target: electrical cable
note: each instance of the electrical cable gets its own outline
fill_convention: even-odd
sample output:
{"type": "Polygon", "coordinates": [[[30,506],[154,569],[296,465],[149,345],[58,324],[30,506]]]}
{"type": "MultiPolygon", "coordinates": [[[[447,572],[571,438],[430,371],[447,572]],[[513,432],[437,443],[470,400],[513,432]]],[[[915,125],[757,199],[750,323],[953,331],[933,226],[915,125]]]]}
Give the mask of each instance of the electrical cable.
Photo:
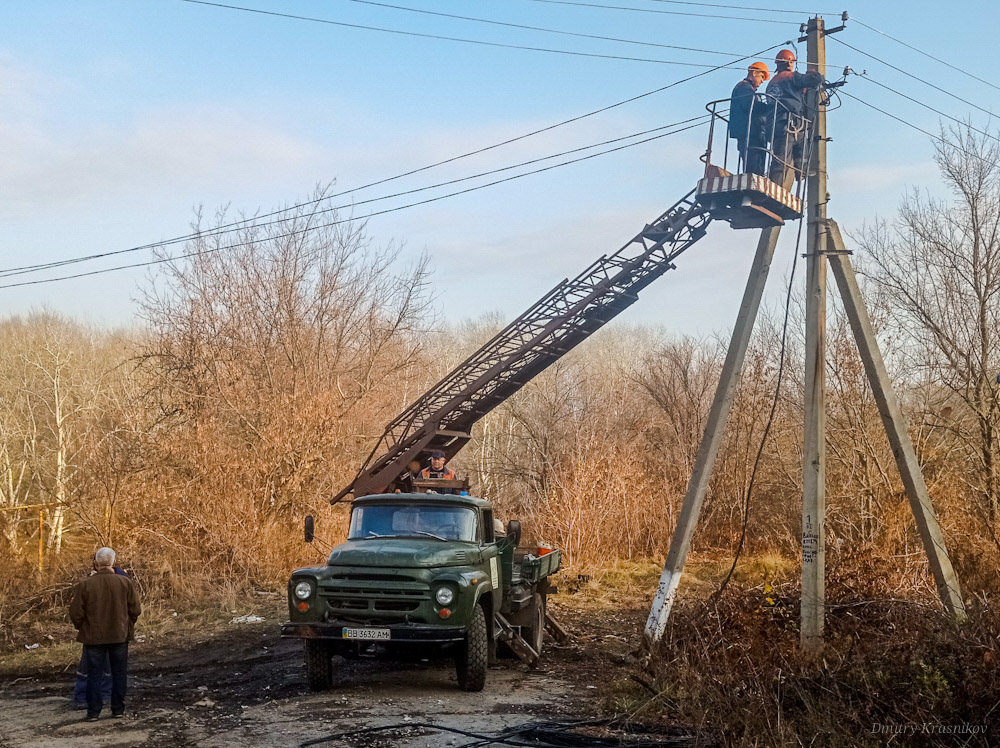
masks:
{"type": "Polygon", "coordinates": [[[204,0],[178,0],[182,2],[277,17],[349,28],[381,32],[414,37],[442,40],[499,48],[602,59],[693,67],[712,67],[712,64],[664,60],[564,50],[470,39],[364,25],[258,9],[204,0]]]}
{"type": "Polygon", "coordinates": [[[771,19],[764,19],[713,14],[707,14],[657,9],[637,8],[581,2],[573,0],[528,0],[534,2],[573,6],[618,10],[631,12],[661,14],[728,20],[734,20],[764,23],[787,25],[793,24],[799,26],[796,22],[771,19]]]}
{"type": "Polygon", "coordinates": [[[702,49],[659,43],[596,35],[508,22],[459,15],[389,4],[372,0],[345,0],[349,2],[393,9],[428,15],[476,22],[481,23],[550,33],[575,37],[617,42],[638,45],[672,49],[710,54],[732,56],[736,53],[702,49]]]}
{"type": "Polygon", "coordinates": [[[309,748],[316,745],[382,732],[417,728],[441,731],[477,739],[472,743],[467,743],[458,748],[469,748],[495,744],[542,748],[549,747],[582,748],[618,748],[627,745],[637,748],[683,748],[688,746],[705,745],[706,736],[693,729],[682,727],[649,728],[631,725],[619,718],[537,722],[528,723],[491,735],[479,733],[434,723],[403,722],[335,733],[300,743],[298,748],[309,748]],[[575,732],[581,727],[600,727],[618,730],[620,735],[597,735],[575,732]]]}
{"type": "Polygon", "coordinates": [[[830,12],[778,9],[759,7],[752,7],[740,5],[733,5],[698,2],[694,2],[690,0],[649,0],[652,2],[667,3],[671,4],[730,9],[775,13],[780,13],[800,15],[820,16],[825,15],[840,15],[842,11],[830,12]]]}
{"type": "Polygon", "coordinates": [[[829,36],[827,37],[838,43],[887,66],[894,70],[903,74],[935,90],[945,94],[982,112],[992,117],[995,113],[988,110],[960,97],[953,93],[943,88],[939,87],[888,62],[843,41],[836,36],[829,36]]]}
{"type": "MultiPolygon", "coordinates": [[[[283,209],[263,214],[252,219],[246,219],[216,227],[215,231],[238,226],[248,227],[253,225],[252,221],[283,214],[330,199],[373,187],[413,175],[511,144],[608,111],[662,92],[684,83],[709,74],[725,67],[719,66],[712,69],[696,73],[668,84],[596,109],[488,146],[480,148],[421,167],[314,200],[296,204],[283,209]]],[[[178,237],[119,250],[48,263],[8,268],[0,271],[0,277],[20,271],[42,270],[110,256],[148,249],[210,235],[202,232],[194,232],[178,237]]],[[[776,44],[752,54],[730,61],[730,65],[761,55],[783,45],[776,44]]]]}
{"type": "Polygon", "coordinates": [[[946,140],[940,136],[934,134],[880,108],[846,91],[840,91],[841,94],[861,103],[876,111],[913,129],[926,135],[931,138],[968,156],[975,158],[985,164],[990,165],[987,161],[977,154],[966,150],[946,140]]]}
{"type": "MultiPolygon", "coordinates": [[[[180,259],[184,259],[212,253],[226,249],[233,249],[252,244],[299,235],[307,231],[318,230],[353,221],[364,221],[373,217],[435,202],[565,166],[647,143],[700,126],[701,122],[649,138],[566,161],[472,187],[400,206],[373,212],[359,218],[348,218],[308,227],[300,230],[259,239],[182,254],[175,257],[167,257],[51,278],[0,285],[0,289],[42,284],[102,274],[130,268],[145,267],[180,259]]],[[[211,238],[210,232],[199,236],[211,238]]]]}
{"type": "Polygon", "coordinates": [[[972,126],[968,123],[933,107],[919,100],[905,94],[887,85],[873,79],[867,72],[859,73],[854,74],[863,80],[868,81],[912,102],[917,104],[947,119],[967,127],[976,132],[984,136],[1000,142],[1000,138],[997,137],[984,130],[981,130],[972,126]]]}
{"type": "Polygon", "coordinates": [[[854,17],[851,17],[851,21],[858,24],[867,29],[890,39],[900,44],[956,71],[964,74],[971,78],[1000,91],[1000,86],[979,77],[970,72],[928,53],[920,48],[909,44],[887,33],[873,27],[854,17]]]}
{"type": "Polygon", "coordinates": [[[392,730],[420,728],[425,729],[433,729],[487,741],[486,745],[500,743],[506,745],[523,746],[529,744],[508,739],[476,733],[433,723],[411,722],[404,722],[349,731],[329,735],[300,743],[298,748],[307,748],[329,742],[342,740],[345,738],[354,737],[392,730]]]}
{"type": "MultiPolygon", "coordinates": [[[[310,214],[313,216],[381,201],[451,185],[487,176],[607,145],[635,138],[655,132],[691,123],[703,124],[712,116],[706,113],[685,120],[623,136],[498,168],[425,186],[368,199],[315,210],[310,214]]],[[[256,221],[248,225],[225,224],[223,227],[183,237],[166,240],[153,244],[113,251],[89,256],[30,266],[0,270],[0,278],[17,276],[91,260],[133,252],[145,249],[160,248],[188,241],[194,238],[205,238],[216,237],[250,228],[261,228],[281,223],[289,219],[285,216],[271,221],[256,221]]],[[[315,204],[320,201],[313,201],[308,204],[315,204]]]]}

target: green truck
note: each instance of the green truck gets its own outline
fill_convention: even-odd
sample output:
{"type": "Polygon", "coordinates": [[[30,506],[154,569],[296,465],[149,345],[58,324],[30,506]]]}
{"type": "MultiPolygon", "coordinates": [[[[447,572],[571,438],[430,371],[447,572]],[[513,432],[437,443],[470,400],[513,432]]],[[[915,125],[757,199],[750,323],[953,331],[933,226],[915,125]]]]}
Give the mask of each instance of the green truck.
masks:
{"type": "MultiPolygon", "coordinates": [[[[549,578],[560,568],[560,550],[520,549],[520,523],[511,520],[503,534],[496,534],[492,504],[482,498],[426,492],[374,494],[358,498],[352,503],[348,541],[333,548],[325,566],[299,569],[292,574],[288,584],[289,620],[282,628],[282,636],[303,638],[307,678],[311,690],[325,690],[333,684],[333,656],[354,657],[377,656],[401,658],[441,650],[454,656],[459,687],[470,692],[484,689],[488,666],[494,662],[499,649],[508,650],[534,667],[540,653],[546,628],[560,640],[566,633],[546,611],[546,597],[556,591],[549,578]]],[[[312,518],[306,518],[306,541],[313,541],[312,518]]]]}

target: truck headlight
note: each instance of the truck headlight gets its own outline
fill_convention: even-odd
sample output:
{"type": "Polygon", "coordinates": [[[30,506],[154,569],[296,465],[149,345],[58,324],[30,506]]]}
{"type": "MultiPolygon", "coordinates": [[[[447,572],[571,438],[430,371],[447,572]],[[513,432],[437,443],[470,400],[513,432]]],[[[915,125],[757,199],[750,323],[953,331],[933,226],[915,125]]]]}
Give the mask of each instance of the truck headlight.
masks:
{"type": "Polygon", "coordinates": [[[441,605],[450,605],[455,598],[455,593],[449,586],[441,586],[435,592],[435,600],[441,605]]]}
{"type": "Polygon", "coordinates": [[[299,581],[293,589],[295,597],[301,600],[304,600],[310,597],[313,593],[313,586],[311,582],[307,581],[299,581]]]}

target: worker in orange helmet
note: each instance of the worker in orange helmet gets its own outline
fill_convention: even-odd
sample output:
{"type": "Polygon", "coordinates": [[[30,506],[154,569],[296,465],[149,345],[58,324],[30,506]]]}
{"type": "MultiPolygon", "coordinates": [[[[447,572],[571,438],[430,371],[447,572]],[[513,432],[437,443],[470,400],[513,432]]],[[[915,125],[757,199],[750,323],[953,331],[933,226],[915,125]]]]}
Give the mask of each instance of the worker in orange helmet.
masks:
{"type": "Polygon", "coordinates": [[[776,72],[766,87],[766,94],[773,111],[769,124],[773,127],[772,148],[772,158],[769,174],[771,180],[783,185],[790,171],[798,176],[801,172],[804,147],[810,123],[806,118],[805,94],[807,90],[820,88],[825,81],[817,70],[811,70],[803,74],[794,71],[796,56],[791,49],[781,49],[775,57],[776,72]]]}
{"type": "Polygon", "coordinates": [[[767,140],[767,104],[756,92],[760,85],[771,76],[766,64],[758,61],[749,65],[747,76],[736,85],[731,93],[728,133],[730,137],[736,139],[742,171],[764,175],[765,171],[767,140]]]}

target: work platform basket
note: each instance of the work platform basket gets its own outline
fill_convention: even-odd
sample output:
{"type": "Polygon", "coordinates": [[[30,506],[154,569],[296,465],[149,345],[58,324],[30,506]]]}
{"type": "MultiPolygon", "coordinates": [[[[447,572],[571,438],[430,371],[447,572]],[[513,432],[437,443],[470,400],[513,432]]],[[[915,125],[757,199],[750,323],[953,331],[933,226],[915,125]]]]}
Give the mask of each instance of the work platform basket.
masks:
{"type": "Polygon", "coordinates": [[[705,163],[705,172],[696,189],[696,200],[707,209],[714,219],[725,220],[735,229],[775,227],[802,216],[802,188],[805,163],[809,155],[806,146],[810,141],[811,122],[805,118],[789,113],[779,101],[764,93],[753,96],[750,121],[753,121],[754,107],[764,107],[762,130],[756,134],[756,143],[747,131],[742,139],[744,147],[740,149],[738,139],[730,139],[728,114],[729,99],[711,102],[705,107],[712,114],[707,149],[701,160],[705,163]],[[717,123],[724,123],[723,144],[720,148],[714,141],[717,123]],[[713,150],[716,157],[721,154],[722,167],[713,163],[713,150]]]}

